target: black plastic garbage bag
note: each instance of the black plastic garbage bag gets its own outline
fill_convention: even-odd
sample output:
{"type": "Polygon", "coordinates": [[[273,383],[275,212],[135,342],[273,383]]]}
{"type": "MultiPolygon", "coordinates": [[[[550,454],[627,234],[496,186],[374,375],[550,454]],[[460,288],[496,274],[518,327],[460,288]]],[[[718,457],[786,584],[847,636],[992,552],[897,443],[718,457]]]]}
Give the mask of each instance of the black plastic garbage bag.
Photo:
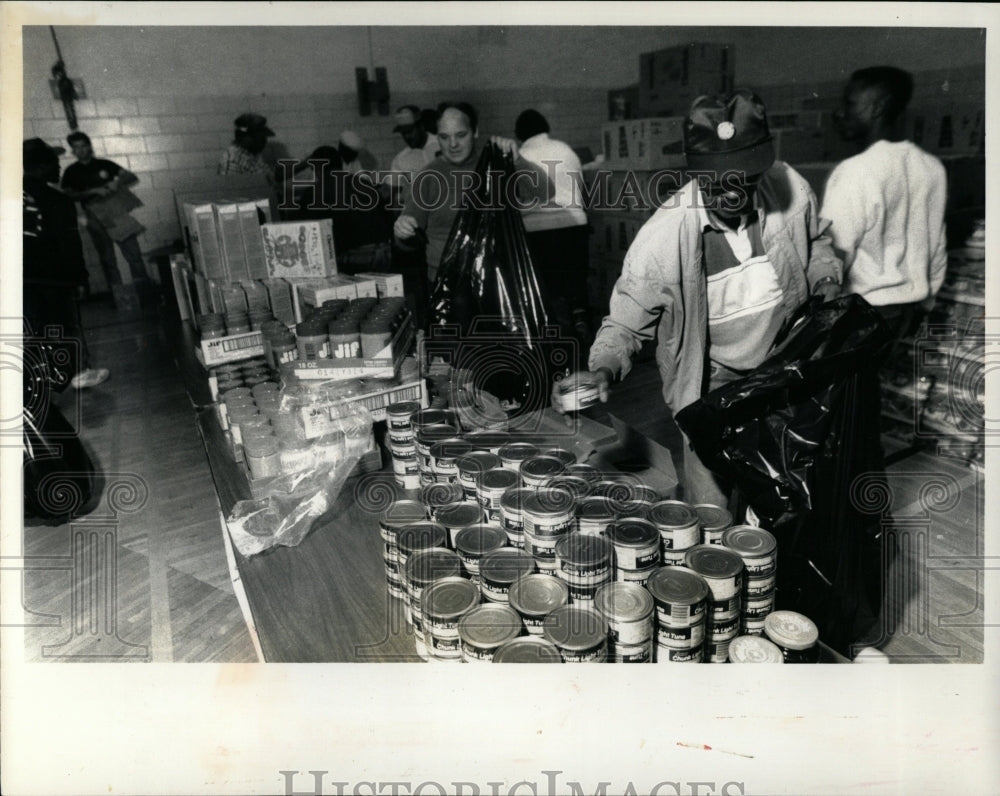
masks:
{"type": "Polygon", "coordinates": [[[557,327],[550,325],[543,294],[530,257],[514,191],[512,158],[491,144],[485,147],[476,166],[477,184],[465,195],[465,204],[457,215],[446,245],[431,296],[427,345],[429,356],[444,359],[458,369],[471,373],[474,387],[496,396],[511,417],[546,407],[554,374],[565,372],[572,361],[574,341],[561,339],[557,327]]]}
{"type": "Polygon", "coordinates": [[[880,405],[878,367],[890,343],[889,333],[875,310],[859,296],[847,296],[825,304],[815,301],[803,306],[781,332],[774,354],[751,374],[717,389],[680,411],[675,418],[704,464],[736,486],[739,498],[733,515],[740,519],[746,503],[778,540],[777,607],[805,614],[818,624],[823,642],[849,656],[850,646],[875,624],[880,614],[884,566],[892,552],[884,550],[881,528],[885,518],[868,514],[852,498],[852,486],[860,477],[879,479],[884,473],[879,425],[880,405]]]}

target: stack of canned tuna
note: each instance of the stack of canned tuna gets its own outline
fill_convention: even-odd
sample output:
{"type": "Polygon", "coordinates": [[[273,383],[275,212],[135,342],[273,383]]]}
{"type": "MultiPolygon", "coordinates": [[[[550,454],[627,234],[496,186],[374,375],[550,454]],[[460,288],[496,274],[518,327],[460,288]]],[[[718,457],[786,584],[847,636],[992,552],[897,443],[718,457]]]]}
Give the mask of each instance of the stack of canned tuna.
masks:
{"type": "Polygon", "coordinates": [[[764,622],[774,606],[775,540],[767,531],[749,526],[732,526],[730,513],[718,507],[663,499],[653,490],[624,475],[607,476],[576,460],[572,452],[513,440],[505,431],[477,431],[461,435],[451,413],[406,403],[388,407],[389,441],[394,456],[409,463],[395,468],[397,481],[420,497],[395,501],[380,517],[389,594],[401,599],[421,657],[430,660],[681,662],[789,659],[781,651],[794,649],[810,636],[794,637],[788,617],[773,634],[764,622]]]}

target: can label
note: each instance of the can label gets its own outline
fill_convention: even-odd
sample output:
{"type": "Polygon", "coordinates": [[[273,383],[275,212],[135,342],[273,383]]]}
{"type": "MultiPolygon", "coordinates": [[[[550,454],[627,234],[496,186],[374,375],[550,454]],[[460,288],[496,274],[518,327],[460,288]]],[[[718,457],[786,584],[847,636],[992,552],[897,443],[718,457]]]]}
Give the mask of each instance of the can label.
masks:
{"type": "Polygon", "coordinates": [[[483,595],[488,599],[495,602],[506,603],[509,601],[508,594],[510,584],[502,583],[497,583],[486,579],[482,579],[480,584],[483,595]]]}
{"type": "Polygon", "coordinates": [[[675,627],[684,627],[700,621],[704,618],[707,609],[705,599],[691,604],[669,604],[657,602],[657,619],[660,625],[675,627]]]}
{"type": "Polygon", "coordinates": [[[603,534],[612,521],[605,520],[594,520],[579,518],[577,521],[578,532],[584,535],[598,536],[603,534]]]}
{"type": "Polygon", "coordinates": [[[471,663],[492,663],[496,648],[481,648],[468,644],[463,641],[461,644],[461,654],[463,661],[471,663]]]}
{"type": "Polygon", "coordinates": [[[558,535],[570,532],[573,528],[574,518],[572,514],[555,517],[536,517],[525,512],[523,522],[525,531],[537,535],[543,535],[547,536],[558,535]]]}
{"type": "Polygon", "coordinates": [[[581,651],[575,650],[567,650],[559,648],[560,653],[565,663],[592,663],[605,662],[607,659],[607,649],[606,644],[603,640],[599,645],[590,649],[581,651]]]}
{"type": "Polygon", "coordinates": [[[574,603],[592,603],[597,590],[604,583],[599,583],[592,585],[575,584],[564,579],[563,580],[567,583],[570,600],[574,603]]]}
{"type": "Polygon", "coordinates": [[[523,533],[518,533],[508,532],[507,534],[508,540],[511,546],[518,549],[524,549],[525,545],[525,538],[523,533]]]}
{"type": "Polygon", "coordinates": [[[650,576],[656,567],[642,570],[615,569],[615,579],[620,582],[626,582],[635,583],[638,585],[645,586],[650,576]]]}
{"type": "Polygon", "coordinates": [[[687,528],[665,530],[660,528],[661,545],[664,550],[685,550],[698,544],[701,538],[701,533],[699,525],[694,525],[687,528]]]}
{"type": "Polygon", "coordinates": [[[741,606],[741,597],[738,595],[727,600],[711,600],[711,614],[714,620],[728,619],[739,614],[741,606]]]}
{"type": "Polygon", "coordinates": [[[690,648],[702,644],[705,638],[705,622],[700,622],[687,627],[680,627],[658,626],[656,636],[658,645],[674,648],[690,648]]]}
{"type": "Polygon", "coordinates": [[[575,412],[592,406],[599,402],[600,398],[599,388],[593,384],[582,384],[574,383],[559,387],[558,394],[561,406],[564,412],[575,412]]]}
{"type": "MultiPolygon", "coordinates": [[[[458,637],[442,637],[437,635],[432,631],[429,637],[431,653],[445,657],[452,657],[457,658],[461,656],[460,643],[458,637]]],[[[425,644],[428,639],[425,633],[425,644]]]]}
{"type": "Polygon", "coordinates": [[[712,530],[702,530],[702,543],[709,544],[722,545],[722,538],[726,529],[716,531],[712,530]]]}
{"type": "Polygon", "coordinates": [[[479,575],[479,566],[481,558],[482,557],[460,552],[459,554],[462,562],[467,571],[471,574],[479,575]]]}
{"type": "Polygon", "coordinates": [[[612,650],[613,660],[617,663],[648,663],[652,658],[652,650],[653,646],[651,638],[640,644],[624,644],[614,643],[612,650]]]}
{"type": "Polygon", "coordinates": [[[746,581],[746,596],[749,598],[758,598],[773,591],[775,586],[775,578],[774,575],[760,579],[754,579],[748,578],[746,581]]]}
{"type": "Polygon", "coordinates": [[[743,561],[747,576],[757,579],[764,578],[774,574],[776,567],[776,558],[771,554],[770,556],[755,558],[744,558],[743,561]]]}
{"type": "Polygon", "coordinates": [[[618,568],[633,570],[647,569],[660,563],[660,549],[658,544],[650,547],[642,548],[615,546],[616,564],[618,568]]]}
{"type": "Polygon", "coordinates": [[[383,556],[384,560],[387,564],[391,563],[396,565],[398,568],[398,547],[393,543],[385,542],[383,545],[383,556]]]}
{"type": "Polygon", "coordinates": [[[775,598],[774,592],[771,593],[752,600],[748,600],[743,608],[743,619],[763,619],[774,610],[775,598]]]}
{"type": "Polygon", "coordinates": [[[713,599],[719,601],[724,601],[739,596],[743,580],[741,572],[730,578],[716,578],[704,577],[707,582],[713,599]]]}
{"type": "Polygon", "coordinates": [[[392,458],[394,473],[398,475],[405,475],[410,474],[419,476],[419,470],[415,457],[405,458],[398,457],[394,454],[392,458]]]}
{"type": "Polygon", "coordinates": [[[612,617],[605,617],[609,619],[610,636],[618,645],[629,646],[644,644],[652,639],[654,630],[652,615],[639,621],[619,621],[612,617]]]}
{"type": "Polygon", "coordinates": [[[607,562],[599,562],[595,564],[583,565],[577,565],[563,559],[559,559],[559,568],[566,577],[567,581],[580,583],[584,585],[588,585],[597,582],[604,582],[609,579],[611,568],[607,562]]]}
{"type": "Polygon", "coordinates": [[[388,431],[388,436],[391,446],[403,449],[412,449],[414,454],[416,453],[415,440],[413,433],[409,426],[403,427],[395,427],[390,425],[388,431]]]}
{"type": "Polygon", "coordinates": [[[742,632],[744,635],[763,636],[765,624],[763,620],[744,620],[743,623],[742,632]]]}
{"type": "Polygon", "coordinates": [[[529,634],[536,635],[542,635],[543,631],[543,626],[545,617],[534,617],[528,616],[519,612],[523,622],[529,634]]]}
{"type": "Polygon", "coordinates": [[[552,569],[555,565],[555,549],[557,538],[545,539],[539,539],[526,531],[524,535],[525,539],[525,550],[537,559],[542,559],[551,560],[553,563],[552,569]]]}
{"type": "Polygon", "coordinates": [[[421,485],[419,473],[404,473],[406,474],[395,473],[394,478],[397,485],[406,490],[418,490],[421,485]]]}
{"type": "Polygon", "coordinates": [[[661,663],[701,663],[703,659],[703,647],[701,645],[688,649],[678,649],[661,646],[657,646],[656,653],[656,662],[661,663]]]}
{"type": "Polygon", "coordinates": [[[501,509],[500,513],[501,517],[501,525],[503,529],[509,533],[521,533],[523,530],[523,522],[520,514],[511,514],[501,509]]]}
{"type": "Polygon", "coordinates": [[[731,639],[710,643],[707,648],[707,653],[709,662],[714,663],[726,663],[728,660],[728,651],[731,639]]]}
{"type": "Polygon", "coordinates": [[[740,617],[736,616],[723,622],[712,622],[710,625],[710,638],[713,643],[724,640],[728,640],[738,635],[740,624],[740,617]]]}
{"type": "Polygon", "coordinates": [[[404,595],[404,590],[399,584],[395,584],[391,581],[387,581],[387,587],[388,593],[393,597],[398,599],[402,599],[404,595]]]}
{"type": "Polygon", "coordinates": [[[686,554],[688,550],[678,550],[662,548],[661,549],[662,564],[666,566],[679,566],[684,564],[686,554]]]}

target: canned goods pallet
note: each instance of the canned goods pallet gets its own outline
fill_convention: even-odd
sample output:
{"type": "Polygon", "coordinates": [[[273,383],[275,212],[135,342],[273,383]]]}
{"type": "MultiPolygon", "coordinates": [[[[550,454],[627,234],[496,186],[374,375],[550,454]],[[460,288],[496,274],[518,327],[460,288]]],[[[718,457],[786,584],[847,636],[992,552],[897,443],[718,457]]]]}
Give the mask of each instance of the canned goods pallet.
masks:
{"type": "Polygon", "coordinates": [[[695,504],[693,508],[697,515],[701,529],[701,544],[722,544],[722,533],[732,526],[732,515],[727,509],[711,504],[695,504]]]}
{"type": "Polygon", "coordinates": [[[562,663],[562,658],[557,648],[550,642],[538,636],[516,638],[505,643],[496,650],[493,656],[493,663],[562,663]]]}
{"type": "Polygon", "coordinates": [[[662,567],[657,569],[650,575],[646,585],[656,604],[657,618],[659,626],[680,627],[688,627],[704,620],[707,612],[707,603],[710,592],[707,582],[698,574],[684,567],[662,567]]]}
{"type": "Polygon", "coordinates": [[[478,604],[482,598],[476,585],[461,577],[446,577],[435,581],[424,590],[421,599],[425,645],[429,639],[428,652],[433,658],[443,659],[460,660],[462,656],[459,634],[459,619],[478,604]]]}
{"type": "Polygon", "coordinates": [[[518,472],[522,463],[526,460],[534,457],[539,454],[539,449],[535,445],[524,442],[510,442],[499,449],[497,455],[501,458],[501,467],[518,472]]]}
{"type": "MultiPolygon", "coordinates": [[[[559,458],[536,455],[522,461],[518,469],[522,487],[537,489],[543,486],[553,477],[563,472],[566,466],[559,458]]],[[[501,451],[501,461],[504,455],[501,451]]]]}
{"type": "Polygon", "coordinates": [[[502,548],[485,556],[480,562],[480,583],[483,596],[492,601],[504,603],[508,602],[508,593],[511,585],[521,576],[535,571],[535,560],[525,552],[502,548]]]}
{"type": "Polygon", "coordinates": [[[691,506],[681,501],[665,500],[652,505],[648,514],[648,520],[660,531],[662,556],[664,564],[683,564],[683,557],[680,553],[701,543],[701,530],[697,515],[691,506]]]}
{"type": "Polygon", "coordinates": [[[730,528],[723,533],[723,545],[739,555],[743,561],[747,577],[758,579],[773,575],[776,569],[777,545],[775,537],[769,531],[751,526],[739,525],[730,528]]]}
{"type": "Polygon", "coordinates": [[[477,523],[459,531],[455,537],[455,549],[461,558],[465,571],[474,582],[478,583],[480,561],[486,555],[506,546],[507,538],[506,533],[498,527],[477,523]]]}
{"type": "Polygon", "coordinates": [[[702,576],[709,586],[714,600],[725,600],[738,596],[742,587],[744,568],[742,559],[735,553],[721,546],[700,544],[688,549],[684,560],[685,566],[702,576]]]}
{"type": "Polygon", "coordinates": [[[594,606],[608,623],[611,640],[618,646],[632,647],[649,643],[653,637],[654,625],[654,600],[646,589],[638,585],[627,583],[611,583],[600,586],[595,595],[594,606]]]}
{"type": "Polygon", "coordinates": [[[782,610],[770,613],[764,621],[765,636],[780,648],[785,663],[816,663],[819,658],[819,633],[816,624],[809,618],[797,612],[782,610]]]}
{"type": "Polygon", "coordinates": [[[493,603],[488,603],[471,608],[458,622],[462,659],[468,662],[492,662],[497,650],[521,635],[523,626],[517,613],[507,606],[493,603]]]}
{"type": "Polygon", "coordinates": [[[602,616],[594,610],[580,606],[568,605],[556,609],[547,616],[543,623],[543,637],[555,644],[565,663],[592,663],[605,662],[607,658],[607,647],[608,625],[602,616]]]}
{"type": "Polygon", "coordinates": [[[544,618],[554,610],[569,603],[569,589],[561,579],[551,575],[540,573],[531,573],[520,576],[510,587],[508,597],[509,604],[520,616],[529,634],[541,635],[544,618]]]}
{"type": "Polygon", "coordinates": [[[457,536],[463,529],[473,526],[482,522],[483,512],[479,505],[466,502],[460,500],[440,506],[435,510],[434,519],[448,530],[448,545],[454,549],[457,536]]]}
{"type": "Polygon", "coordinates": [[[501,467],[499,457],[486,451],[474,450],[457,458],[456,463],[458,474],[458,482],[462,487],[466,500],[477,500],[477,488],[479,478],[483,472],[501,467]]]}
{"type": "Polygon", "coordinates": [[[730,663],[783,663],[783,657],[780,648],[768,639],[755,636],[742,635],[735,638],[730,642],[728,653],[730,663]]]}
{"type": "Polygon", "coordinates": [[[635,571],[648,569],[659,564],[661,555],[661,539],[659,530],[651,523],[645,520],[628,518],[615,521],[608,526],[605,533],[614,546],[616,572],[619,569],[635,571]]]}

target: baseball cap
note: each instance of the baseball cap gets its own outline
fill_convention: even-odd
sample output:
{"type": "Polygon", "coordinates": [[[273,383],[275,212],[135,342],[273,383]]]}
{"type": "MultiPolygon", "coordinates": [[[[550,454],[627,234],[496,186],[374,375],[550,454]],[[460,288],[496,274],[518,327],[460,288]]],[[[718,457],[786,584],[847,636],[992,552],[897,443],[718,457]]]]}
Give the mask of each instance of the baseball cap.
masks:
{"type": "Polygon", "coordinates": [[[767,121],[764,103],[757,95],[746,89],[738,89],[728,95],[702,96],[695,99],[684,122],[684,142],[688,168],[693,170],[740,171],[750,174],[761,174],[774,164],[775,153],[767,121]]]}
{"type": "Polygon", "coordinates": [[[255,113],[247,113],[241,115],[235,119],[234,124],[236,131],[245,133],[250,132],[262,132],[269,136],[273,136],[276,134],[267,125],[267,121],[265,117],[255,113]]]}
{"type": "Polygon", "coordinates": [[[362,138],[357,133],[347,130],[340,133],[339,142],[353,150],[359,152],[364,149],[364,143],[362,138]]]}
{"type": "Polygon", "coordinates": [[[65,148],[58,146],[54,147],[49,145],[42,138],[31,138],[23,141],[23,164],[26,166],[36,165],[47,162],[62,155],[66,152],[65,148]]]}
{"type": "Polygon", "coordinates": [[[403,107],[395,113],[396,126],[392,130],[397,133],[412,127],[420,120],[418,115],[411,107],[403,107]]]}

